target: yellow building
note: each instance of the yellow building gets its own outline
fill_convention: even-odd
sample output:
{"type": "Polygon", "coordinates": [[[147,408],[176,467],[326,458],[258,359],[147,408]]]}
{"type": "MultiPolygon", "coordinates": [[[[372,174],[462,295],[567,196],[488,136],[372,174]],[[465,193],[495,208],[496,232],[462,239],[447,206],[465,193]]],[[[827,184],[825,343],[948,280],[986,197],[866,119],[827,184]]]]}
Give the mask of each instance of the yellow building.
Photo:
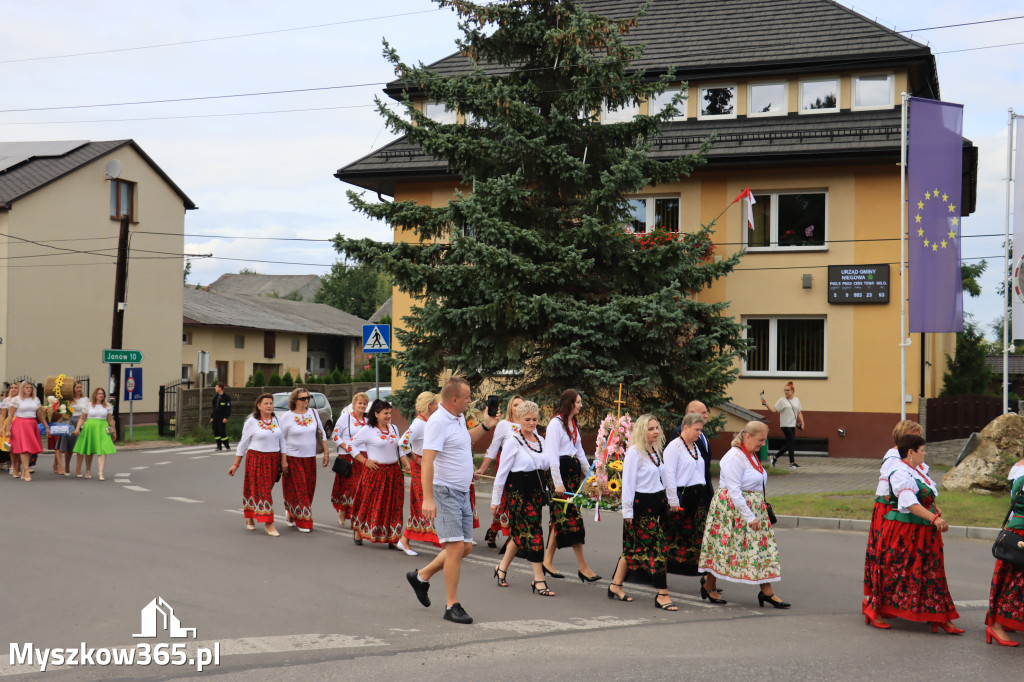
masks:
{"type": "Polygon", "coordinates": [[[92,388],[107,385],[108,367],[102,363],[102,350],[111,347],[115,268],[120,219],[124,214],[130,218],[130,243],[122,347],[143,351],[143,399],[134,406],[136,415],[157,411],[158,385],[178,375],[180,354],[179,342],[185,211],[197,207],[133,140],[77,141],[0,143],[0,377],[7,382],[24,375],[41,384],[49,374],[89,375],[92,388]]]}
{"type": "MultiPolygon", "coordinates": [[[[698,296],[707,301],[729,301],[729,313],[746,324],[756,348],[740,366],[740,377],[730,390],[733,403],[759,411],[761,390],[772,404],[792,380],[804,405],[807,429],[798,435],[826,443],[830,455],[876,456],[886,449],[901,411],[899,292],[900,228],[900,93],[938,100],[940,87],[931,49],[827,0],[730,3],[728,8],[706,0],[656,2],[628,39],[648,46],[640,63],[654,77],[671,69],[688,89],[684,112],[664,127],[650,154],[659,159],[693,153],[710,134],[717,136],[706,163],[689,177],[640,192],[631,203],[634,218],[626,228],[641,232],[658,227],[687,232],[712,221],[748,186],[755,195],[755,229],[748,231],[741,203],[717,221],[715,252],[718,257],[747,249],[737,270],[698,296]],[[830,266],[869,271],[877,284],[870,297],[845,298],[846,291],[829,292],[830,266]]],[[[335,177],[361,188],[437,207],[446,205],[460,181],[440,162],[402,138],[340,169],[335,177]]],[[[953,334],[914,334],[907,355],[906,412],[914,419],[924,399],[939,393],[946,355],[955,352],[953,334]]],[[[962,216],[974,212],[977,150],[965,140],[962,216]]],[[[655,101],[598,113],[603,124],[654,111],[674,94],[670,91],[655,101]]],[[[623,17],[640,3],[630,0],[594,0],[588,10],[623,17]]],[[[420,100],[421,111],[437,121],[462,122],[444,103],[420,100]]],[[[449,75],[467,70],[467,58],[455,54],[431,66],[449,75]]],[[[397,325],[413,301],[396,289],[393,304],[397,325]]],[[[384,92],[397,99],[408,84],[395,81],[384,92]]],[[[396,231],[395,240],[412,239],[411,233],[396,231]]]]}

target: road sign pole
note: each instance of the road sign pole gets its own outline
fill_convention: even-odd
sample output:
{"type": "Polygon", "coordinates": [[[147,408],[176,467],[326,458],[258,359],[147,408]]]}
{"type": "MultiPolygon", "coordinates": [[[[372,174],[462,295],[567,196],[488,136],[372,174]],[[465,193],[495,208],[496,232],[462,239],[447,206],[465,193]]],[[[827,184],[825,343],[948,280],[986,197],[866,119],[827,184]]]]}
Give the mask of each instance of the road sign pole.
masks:
{"type": "Polygon", "coordinates": [[[375,354],[374,358],[375,370],[375,391],[379,400],[379,356],[375,354]]]}
{"type": "MultiPolygon", "coordinates": [[[[135,399],[129,401],[129,442],[133,442],[133,415],[134,405],[135,399]]],[[[134,364],[130,364],[129,367],[134,369],[134,364]]]]}

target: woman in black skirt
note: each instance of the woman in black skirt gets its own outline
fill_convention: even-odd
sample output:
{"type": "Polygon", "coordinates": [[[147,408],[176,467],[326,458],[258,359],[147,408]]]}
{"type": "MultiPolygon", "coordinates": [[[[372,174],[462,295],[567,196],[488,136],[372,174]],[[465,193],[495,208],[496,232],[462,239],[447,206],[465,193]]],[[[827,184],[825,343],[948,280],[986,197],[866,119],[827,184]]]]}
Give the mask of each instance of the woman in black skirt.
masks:
{"type": "Polygon", "coordinates": [[[680,437],[674,440],[666,447],[664,456],[665,462],[664,470],[667,495],[670,505],[679,507],[679,511],[670,514],[666,528],[668,543],[668,569],[670,573],[689,576],[700,575],[697,568],[708,510],[713,493],[710,481],[706,480],[704,462],[698,443],[706,419],[701,414],[691,413],[683,417],[680,437]]]}
{"type": "Polygon", "coordinates": [[[536,432],[540,412],[536,403],[525,400],[516,408],[519,430],[510,432],[502,444],[499,466],[492,491],[492,513],[496,513],[501,503],[503,494],[508,507],[511,534],[501,561],[493,573],[499,587],[508,587],[507,570],[517,553],[521,553],[533,566],[534,580],[531,584],[532,591],[546,597],[553,597],[556,593],[549,589],[545,580],[542,563],[544,550],[542,519],[544,504],[544,474],[549,466],[544,441],[536,432]]]}
{"type": "Polygon", "coordinates": [[[623,580],[651,583],[658,591],[653,604],[661,610],[678,611],[669,596],[667,586],[668,543],[662,519],[666,511],[677,511],[679,507],[670,507],[663,478],[663,457],[664,435],[657,420],[651,414],[643,414],[635,421],[631,435],[630,446],[623,459],[622,489],[623,548],[607,593],[608,598],[623,601],[633,601],[623,592],[623,580]]]}

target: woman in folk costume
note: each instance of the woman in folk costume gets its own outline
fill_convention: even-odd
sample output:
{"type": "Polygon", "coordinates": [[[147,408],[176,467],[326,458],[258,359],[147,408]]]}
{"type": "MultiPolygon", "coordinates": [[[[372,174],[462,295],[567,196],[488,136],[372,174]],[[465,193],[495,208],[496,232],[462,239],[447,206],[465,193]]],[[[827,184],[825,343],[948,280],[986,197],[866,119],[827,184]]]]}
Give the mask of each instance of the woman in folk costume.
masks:
{"type": "Polygon", "coordinates": [[[410,473],[410,511],[403,535],[396,546],[410,556],[417,556],[418,552],[412,549],[409,541],[414,540],[438,544],[438,538],[432,524],[423,517],[422,510],[423,493],[420,464],[422,457],[424,431],[428,418],[438,409],[439,395],[425,390],[417,396],[415,407],[417,414],[402,437],[399,444],[400,452],[408,458],[410,473]]]}
{"type": "Polygon", "coordinates": [[[669,511],[676,512],[678,508],[670,504],[665,490],[663,449],[665,437],[658,421],[651,414],[643,414],[635,421],[630,439],[630,446],[623,457],[622,488],[622,513],[623,519],[622,548],[607,595],[610,600],[633,601],[623,591],[624,580],[651,583],[658,591],[653,605],[661,610],[678,611],[669,596],[667,586],[668,546],[664,518],[669,511]]]}
{"type": "MultiPolygon", "coordinates": [[[[550,471],[556,493],[577,492],[591,466],[583,450],[582,438],[576,418],[582,408],[583,402],[579,393],[573,389],[566,389],[561,395],[558,409],[548,424],[545,433],[545,448],[549,453],[550,471]]],[[[557,504],[552,507],[550,532],[544,560],[544,573],[558,579],[565,576],[553,570],[553,560],[556,549],[572,547],[578,566],[578,576],[582,582],[594,582],[601,579],[590,567],[584,554],[585,530],[580,509],[573,504],[557,504]]]]}
{"type": "Polygon", "coordinates": [[[767,438],[768,425],[759,421],[751,421],[734,437],[731,448],[720,461],[720,487],[713,499],[706,521],[698,570],[707,574],[706,583],[701,589],[701,597],[720,604],[726,603],[718,597],[717,580],[760,586],[757,598],[759,606],[769,605],[778,609],[790,608],[790,604],[783,601],[774,593],[773,584],[781,580],[781,568],[777,543],[769,517],[764,491],[768,476],[756,455],[767,438]]]}
{"type": "Polygon", "coordinates": [[[21,383],[17,396],[8,400],[8,417],[10,421],[12,466],[16,467],[14,475],[25,481],[31,481],[31,472],[32,460],[42,452],[42,444],[37,424],[42,424],[48,437],[49,429],[41,403],[35,394],[35,386],[28,380],[21,383]]]}
{"type": "Polygon", "coordinates": [[[403,529],[404,485],[403,470],[407,471],[409,467],[408,458],[399,452],[399,431],[391,422],[392,405],[388,402],[377,398],[371,406],[367,418],[367,425],[357,432],[352,443],[352,450],[364,467],[353,510],[353,541],[360,546],[364,538],[373,543],[387,543],[391,549],[396,549],[403,529]]]}
{"type": "Polygon", "coordinates": [[[81,465],[84,457],[86,469],[85,478],[91,478],[92,456],[97,457],[99,479],[103,481],[106,455],[116,453],[113,441],[117,436],[112,410],[107,406],[106,391],[102,388],[95,388],[92,393],[89,404],[80,416],[78,424],[74,432],[78,437],[74,447],[76,455],[76,474],[81,479],[81,465]]]}
{"type": "Polygon", "coordinates": [[[668,542],[668,569],[670,573],[691,576],[701,575],[697,568],[708,510],[712,495],[711,481],[706,479],[704,462],[698,444],[706,419],[699,413],[688,413],[682,420],[680,437],[673,440],[665,449],[664,455],[665,463],[664,468],[666,491],[670,506],[680,509],[669,515],[666,527],[668,542]]]}
{"type": "Polygon", "coordinates": [[[254,531],[256,522],[264,523],[267,535],[274,537],[280,536],[274,524],[272,489],[279,475],[287,475],[288,464],[279,422],[274,413],[273,396],[269,393],[263,393],[256,398],[253,412],[245,421],[233,464],[228,471],[229,476],[235,476],[244,455],[246,464],[243,485],[243,512],[247,530],[254,531]]]}
{"type": "Polygon", "coordinates": [[[933,633],[940,627],[949,634],[959,634],[965,631],[952,625],[952,621],[959,617],[949,591],[944,568],[942,533],[950,527],[934,503],[938,485],[918,468],[925,460],[925,440],[919,435],[909,435],[902,438],[898,446],[901,462],[889,476],[891,510],[886,514],[878,544],[870,594],[862,607],[866,622],[883,630],[891,626],[879,620],[884,617],[900,617],[911,621],[931,623],[933,633]]]}
{"type": "MultiPolygon", "coordinates": [[[[516,410],[523,401],[522,396],[514,395],[507,403],[505,418],[500,421],[494,429],[491,443],[487,449],[485,457],[476,471],[477,476],[486,473],[492,461],[494,460],[496,468],[500,467],[501,448],[506,438],[511,437],[517,429],[517,421],[516,410]]],[[[485,536],[487,547],[497,548],[496,540],[498,532],[509,535],[509,516],[507,505],[503,501],[498,504],[497,512],[493,516],[492,523],[485,536]]]]}
{"type": "MultiPolygon", "coordinates": [[[[889,476],[896,467],[902,465],[897,445],[905,435],[923,435],[923,430],[919,423],[909,420],[904,420],[897,423],[893,431],[893,446],[883,455],[876,492],[876,497],[871,519],[865,557],[864,582],[864,593],[865,597],[871,594],[871,584],[877,559],[878,545],[885,516],[891,509],[889,502],[890,493],[889,476]]],[[[928,464],[922,463],[919,468],[923,474],[928,475],[928,464]]]]}
{"type": "MultiPolygon", "coordinates": [[[[78,436],[72,433],[65,436],[58,437],[55,449],[55,467],[59,459],[62,466],[61,472],[65,476],[70,477],[70,465],[78,436]]],[[[89,406],[89,399],[83,396],[83,383],[75,380],[72,391],[72,396],[68,401],[69,418],[87,411],[89,406]]]]}
{"type": "MultiPolygon", "coordinates": [[[[1024,631],[1024,567],[997,559],[991,583],[989,609],[986,618],[986,642],[990,643],[994,637],[999,645],[1014,647],[1020,644],[1008,638],[1007,631],[1024,631]]],[[[1005,527],[1018,536],[1018,542],[1024,541],[1024,458],[1010,468],[1008,477],[1011,482],[1011,507],[1005,527]]]]}
{"type": "Polygon", "coordinates": [[[369,404],[369,399],[366,393],[361,392],[354,395],[352,401],[352,412],[340,415],[332,432],[332,440],[337,449],[337,456],[348,460],[351,464],[350,476],[346,476],[336,473],[331,496],[331,502],[338,514],[338,524],[344,528],[346,520],[351,514],[355,500],[355,496],[363,471],[363,465],[355,460],[351,447],[355,434],[366,425],[366,410],[369,404]]]}
{"type": "MultiPolygon", "coordinates": [[[[280,419],[282,441],[286,455],[288,474],[283,477],[282,486],[288,525],[296,527],[299,532],[309,533],[313,528],[312,502],[316,487],[317,473],[316,463],[317,433],[325,433],[316,410],[310,408],[310,392],[304,388],[296,388],[291,393],[288,404],[289,411],[283,414],[280,419]]],[[[322,466],[327,467],[330,449],[328,441],[324,437],[322,466]]]]}
{"type": "Polygon", "coordinates": [[[2,400],[0,400],[0,454],[0,469],[8,471],[13,475],[15,470],[10,453],[10,441],[11,433],[10,428],[14,419],[9,417],[10,400],[17,397],[20,387],[19,382],[14,382],[9,387],[2,400]]]}
{"type": "Polygon", "coordinates": [[[531,584],[532,592],[544,597],[553,597],[556,593],[548,588],[543,571],[544,537],[542,522],[546,476],[550,463],[544,451],[545,441],[536,432],[540,409],[535,402],[519,401],[516,410],[518,428],[510,431],[503,443],[500,460],[492,491],[491,506],[492,513],[497,514],[504,503],[510,517],[510,537],[501,561],[493,572],[499,587],[508,587],[507,570],[515,556],[520,552],[533,566],[534,579],[531,584]]]}

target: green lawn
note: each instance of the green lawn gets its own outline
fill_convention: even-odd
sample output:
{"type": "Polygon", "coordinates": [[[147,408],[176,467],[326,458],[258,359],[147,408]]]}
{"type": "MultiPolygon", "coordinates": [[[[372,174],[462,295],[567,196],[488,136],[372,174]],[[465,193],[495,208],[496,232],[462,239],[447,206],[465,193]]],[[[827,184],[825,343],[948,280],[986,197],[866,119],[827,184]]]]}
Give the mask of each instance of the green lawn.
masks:
{"type": "MultiPolygon", "coordinates": [[[[771,496],[770,500],[776,514],[813,517],[823,517],[870,520],[874,504],[874,495],[872,490],[848,492],[771,496]]],[[[937,503],[945,519],[952,525],[984,527],[999,527],[1006,513],[1009,502],[1009,495],[989,496],[941,490],[937,503]]]]}
{"type": "MultiPolygon", "coordinates": [[[[137,425],[132,428],[133,442],[143,441],[164,440],[175,440],[175,438],[170,436],[163,436],[158,435],[158,426],[154,424],[141,426],[137,425]]],[[[124,440],[128,440],[128,427],[127,420],[122,419],[122,424],[123,434],[118,435],[122,435],[124,440]]]]}

